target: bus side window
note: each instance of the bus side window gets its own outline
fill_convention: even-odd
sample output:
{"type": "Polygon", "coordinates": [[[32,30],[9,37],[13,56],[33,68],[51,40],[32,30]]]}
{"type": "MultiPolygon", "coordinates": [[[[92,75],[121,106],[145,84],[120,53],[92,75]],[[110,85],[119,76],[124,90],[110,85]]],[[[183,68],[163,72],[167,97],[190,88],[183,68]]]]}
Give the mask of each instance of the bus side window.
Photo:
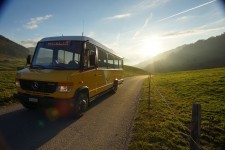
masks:
{"type": "Polygon", "coordinates": [[[114,60],[114,66],[115,68],[119,68],[119,57],[116,57],[115,55],[114,60]]]}
{"type": "Polygon", "coordinates": [[[87,43],[87,47],[84,52],[84,68],[86,69],[90,68],[94,68],[96,65],[96,61],[95,63],[96,59],[96,50],[95,46],[89,43],[87,43]]]}
{"type": "Polygon", "coordinates": [[[101,49],[99,47],[98,50],[98,67],[103,68],[107,68],[107,53],[101,49]]]}
{"type": "Polygon", "coordinates": [[[89,62],[90,67],[95,67],[96,65],[96,52],[92,50],[90,50],[89,55],[89,60],[90,64],[89,62]]]}
{"type": "Polygon", "coordinates": [[[114,56],[110,54],[108,54],[108,68],[114,68],[114,56]]]}

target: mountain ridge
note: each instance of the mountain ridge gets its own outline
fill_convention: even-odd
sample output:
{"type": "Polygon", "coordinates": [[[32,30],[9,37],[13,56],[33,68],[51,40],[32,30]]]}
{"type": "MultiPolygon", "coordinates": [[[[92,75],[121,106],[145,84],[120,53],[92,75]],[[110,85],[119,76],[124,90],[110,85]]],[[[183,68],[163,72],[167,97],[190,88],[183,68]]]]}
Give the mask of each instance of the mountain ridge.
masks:
{"type": "Polygon", "coordinates": [[[5,55],[18,58],[26,58],[29,53],[29,50],[23,46],[18,44],[11,40],[1,35],[0,36],[0,53],[1,55],[5,55]]]}
{"type": "Polygon", "coordinates": [[[190,44],[186,44],[160,54],[151,59],[147,60],[136,65],[135,66],[150,72],[168,72],[183,71],[201,69],[205,69],[216,68],[225,67],[225,33],[215,37],[211,37],[205,40],[198,40],[197,42],[190,44]]]}

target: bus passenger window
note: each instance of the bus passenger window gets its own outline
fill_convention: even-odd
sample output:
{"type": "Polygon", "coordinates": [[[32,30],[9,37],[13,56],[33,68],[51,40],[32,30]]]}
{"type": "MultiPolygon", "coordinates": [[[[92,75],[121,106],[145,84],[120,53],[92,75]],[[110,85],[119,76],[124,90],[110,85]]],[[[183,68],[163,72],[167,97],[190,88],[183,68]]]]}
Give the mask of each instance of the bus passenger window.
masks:
{"type": "Polygon", "coordinates": [[[84,68],[86,68],[87,69],[89,65],[88,64],[89,51],[87,50],[85,50],[84,55],[84,68]]]}
{"type": "Polygon", "coordinates": [[[90,51],[89,60],[90,64],[89,62],[90,67],[95,67],[96,65],[96,53],[94,51],[90,51]]]}
{"type": "Polygon", "coordinates": [[[87,48],[85,49],[84,56],[84,68],[88,69],[86,68],[91,68],[95,67],[96,63],[95,65],[96,50],[96,47],[93,45],[89,43],[87,43],[87,48]]]}
{"type": "Polygon", "coordinates": [[[108,68],[114,68],[114,56],[110,54],[108,54],[108,68]]]}
{"type": "Polygon", "coordinates": [[[98,67],[103,68],[107,68],[107,56],[106,52],[105,52],[99,48],[98,53],[98,67]]]}
{"type": "Polygon", "coordinates": [[[119,59],[120,58],[116,57],[114,59],[114,66],[115,68],[119,68],[119,59]]]}
{"type": "Polygon", "coordinates": [[[122,64],[123,66],[122,61],[122,60],[120,58],[119,63],[119,68],[123,68],[122,64]]]}

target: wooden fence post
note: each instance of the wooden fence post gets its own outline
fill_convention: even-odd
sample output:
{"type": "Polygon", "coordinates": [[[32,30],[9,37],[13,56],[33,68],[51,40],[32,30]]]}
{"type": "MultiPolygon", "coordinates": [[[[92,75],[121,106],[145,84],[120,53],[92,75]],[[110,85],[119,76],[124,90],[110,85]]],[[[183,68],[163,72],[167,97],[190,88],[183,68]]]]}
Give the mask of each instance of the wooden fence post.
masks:
{"type": "Polygon", "coordinates": [[[151,90],[150,92],[151,84],[151,75],[150,73],[149,80],[149,89],[148,93],[149,91],[148,97],[149,95],[148,100],[148,112],[150,109],[150,98],[151,94],[150,96],[151,92],[150,94],[151,90]]]}
{"type": "Polygon", "coordinates": [[[201,105],[199,104],[193,104],[192,107],[192,115],[191,130],[190,148],[192,150],[199,150],[200,146],[199,147],[200,143],[200,130],[201,126],[200,128],[201,120],[201,105]]]}

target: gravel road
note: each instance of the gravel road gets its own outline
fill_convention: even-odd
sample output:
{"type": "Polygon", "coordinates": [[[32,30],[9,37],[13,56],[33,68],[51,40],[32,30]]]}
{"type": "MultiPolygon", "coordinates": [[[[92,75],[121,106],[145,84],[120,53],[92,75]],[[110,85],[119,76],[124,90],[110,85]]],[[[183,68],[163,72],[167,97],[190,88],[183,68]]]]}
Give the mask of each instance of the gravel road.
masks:
{"type": "Polygon", "coordinates": [[[67,118],[54,119],[47,117],[44,110],[29,110],[25,109],[19,104],[14,104],[0,109],[0,149],[14,149],[18,150],[35,149],[41,149],[45,150],[54,149],[54,150],[61,149],[87,150],[114,149],[126,149],[129,142],[129,137],[132,127],[134,118],[138,103],[141,88],[144,80],[148,76],[137,76],[135,77],[130,77],[125,79],[123,85],[120,86],[116,94],[106,94],[92,102],[89,109],[81,118],[75,119],[71,117],[67,118]]]}

